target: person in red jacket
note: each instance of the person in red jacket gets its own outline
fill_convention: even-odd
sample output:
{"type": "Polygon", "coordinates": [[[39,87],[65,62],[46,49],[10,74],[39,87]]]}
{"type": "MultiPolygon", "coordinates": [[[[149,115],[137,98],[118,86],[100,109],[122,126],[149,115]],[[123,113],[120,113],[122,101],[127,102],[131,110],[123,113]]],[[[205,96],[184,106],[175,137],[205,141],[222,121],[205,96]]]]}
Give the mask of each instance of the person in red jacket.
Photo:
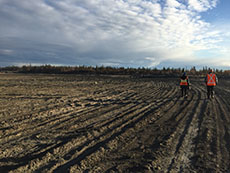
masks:
{"type": "Polygon", "coordinates": [[[189,88],[189,82],[190,84],[188,76],[187,77],[186,72],[184,72],[180,78],[180,82],[181,92],[181,97],[185,96],[186,98],[187,96],[187,92],[189,88]]]}
{"type": "Polygon", "coordinates": [[[213,71],[213,69],[210,69],[209,73],[207,74],[205,78],[205,82],[207,87],[207,96],[209,100],[211,98],[209,97],[214,98],[214,88],[217,84],[218,83],[218,79],[216,75],[213,71]]]}

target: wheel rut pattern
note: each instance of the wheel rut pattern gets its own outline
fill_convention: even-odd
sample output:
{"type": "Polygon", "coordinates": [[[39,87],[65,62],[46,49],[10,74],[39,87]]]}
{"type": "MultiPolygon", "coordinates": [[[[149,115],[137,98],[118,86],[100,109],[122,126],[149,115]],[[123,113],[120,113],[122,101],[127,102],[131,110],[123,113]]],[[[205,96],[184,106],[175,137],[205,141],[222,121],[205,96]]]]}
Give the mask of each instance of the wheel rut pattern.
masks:
{"type": "Polygon", "coordinates": [[[180,91],[177,78],[133,78],[126,76],[91,76],[69,75],[46,75],[2,74],[0,81],[0,172],[123,172],[165,172],[169,173],[180,172],[219,172],[230,173],[230,92],[229,81],[221,81],[215,89],[216,93],[215,98],[208,100],[206,96],[206,89],[202,78],[191,78],[192,85],[187,98],[180,97],[180,91]]]}

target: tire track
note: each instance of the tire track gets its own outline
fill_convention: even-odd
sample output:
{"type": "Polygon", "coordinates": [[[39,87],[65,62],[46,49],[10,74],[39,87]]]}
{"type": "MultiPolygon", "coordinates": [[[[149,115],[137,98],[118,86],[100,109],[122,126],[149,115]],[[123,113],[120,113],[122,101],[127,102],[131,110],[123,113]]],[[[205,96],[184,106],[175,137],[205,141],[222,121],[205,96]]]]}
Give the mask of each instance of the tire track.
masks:
{"type": "MultiPolygon", "coordinates": [[[[55,149],[62,146],[63,145],[69,142],[66,142],[68,141],[64,142],[63,142],[57,145],[56,145],[53,147],[49,149],[47,149],[47,151],[43,153],[41,153],[38,155],[37,155],[31,159],[34,159],[38,157],[45,156],[46,153],[49,152],[50,152],[55,149]]],[[[70,140],[69,138],[68,140],[70,140]]],[[[83,146],[84,146],[84,145],[83,144],[83,146]]]]}
{"type": "Polygon", "coordinates": [[[205,103],[206,102],[199,102],[199,101],[201,97],[201,92],[196,87],[197,91],[197,96],[195,103],[193,103],[194,107],[189,111],[184,113],[186,117],[187,115],[187,119],[183,125],[184,126],[181,131],[177,132],[175,130],[175,133],[179,133],[180,135],[178,142],[176,146],[176,149],[171,160],[171,162],[168,168],[168,172],[185,172],[189,170],[191,170],[191,159],[193,156],[193,148],[194,150],[193,142],[196,136],[197,136],[198,126],[198,116],[202,107],[204,107],[205,103]]]}
{"type": "MultiPolygon", "coordinates": [[[[118,124],[118,126],[117,127],[121,126],[121,124],[123,124],[124,123],[124,121],[126,122],[127,120],[122,120],[121,124],[118,124]],[[123,123],[122,122],[123,122],[123,123]]],[[[127,113],[127,115],[131,114],[130,112],[127,113]]],[[[71,151],[71,154],[73,151],[71,151]]],[[[113,122],[111,124],[115,122],[113,122]]],[[[96,152],[97,150],[95,150],[96,152]]],[[[85,144],[84,144],[85,147],[85,144]]],[[[67,155],[69,155],[67,154],[67,155]]],[[[117,116],[116,116],[117,117],[117,116]]],[[[101,128],[101,127],[100,128],[101,128]]],[[[110,128],[111,129],[111,128],[110,128]]]]}
{"type": "MultiPolygon", "coordinates": [[[[58,146],[60,146],[59,143],[58,146]]],[[[50,148],[53,149],[53,147],[50,148]]],[[[50,149],[47,150],[50,151],[50,149]]],[[[41,154],[40,153],[40,155],[41,155],[41,154]]],[[[43,155],[43,154],[42,153],[42,155],[43,155]]],[[[34,158],[35,158],[35,157],[34,156],[34,158]]]]}
{"type": "MultiPolygon", "coordinates": [[[[89,172],[93,170],[99,172],[132,172],[136,171],[163,172],[227,172],[230,167],[230,142],[229,115],[228,99],[221,90],[222,86],[218,86],[218,90],[224,97],[217,96],[212,100],[206,100],[206,90],[199,79],[195,82],[188,98],[184,99],[178,97],[179,89],[173,80],[148,79],[122,80],[107,78],[105,82],[103,78],[89,78],[90,82],[83,78],[76,82],[74,78],[63,79],[59,77],[63,82],[51,84],[57,79],[47,80],[49,87],[56,87],[54,93],[59,90],[65,95],[55,103],[55,99],[47,100],[31,101],[32,105],[37,105],[36,109],[27,109],[17,115],[17,108],[22,109],[24,105],[18,105],[9,115],[9,122],[15,127],[5,125],[0,130],[0,135],[4,134],[0,140],[0,171],[23,172],[89,172]],[[69,91],[61,91],[61,85],[66,82],[69,91]],[[71,94],[78,89],[79,93],[71,94]],[[43,103],[50,104],[44,107],[43,103]],[[28,117],[28,113],[33,114],[28,117]],[[97,85],[93,84],[97,81],[97,85]]],[[[42,93],[49,92],[49,88],[41,88],[42,93]]],[[[12,100],[9,105],[18,102],[12,100]]],[[[3,115],[0,120],[7,120],[3,115]]],[[[28,89],[34,85],[29,84],[28,89]]],[[[6,106],[3,111],[8,111],[6,106]]]]}
{"type": "Polygon", "coordinates": [[[53,171],[56,172],[62,172],[65,170],[67,170],[72,166],[76,164],[80,164],[80,160],[81,161],[91,154],[98,150],[99,148],[104,146],[110,141],[116,138],[121,135],[126,131],[131,128],[137,123],[153,112],[153,110],[157,109],[157,107],[153,108],[150,108],[154,105],[150,105],[146,108],[145,108],[139,112],[140,110],[138,111],[139,113],[138,114],[134,114],[130,120],[122,121],[121,124],[117,125],[118,126],[113,127],[113,131],[116,133],[112,132],[113,133],[109,136],[111,137],[107,137],[102,141],[97,143],[87,149],[77,157],[66,163],[65,164],[58,167],[53,171]]]}
{"type": "Polygon", "coordinates": [[[216,149],[213,150],[217,152],[217,167],[218,169],[222,169],[221,172],[225,172],[228,170],[229,170],[230,163],[228,162],[230,159],[230,145],[229,124],[230,126],[229,118],[227,112],[227,110],[223,103],[220,100],[218,96],[215,103],[213,103],[214,112],[216,113],[215,120],[215,121],[217,124],[216,132],[217,134],[216,145],[216,149]],[[225,156],[224,158],[221,156],[225,156]],[[229,167],[228,168],[228,169],[225,168],[229,167]]]}
{"type": "MultiPolygon", "coordinates": [[[[167,105],[166,103],[161,104],[163,105],[158,106],[158,108],[153,112],[154,116],[156,114],[158,115],[159,112],[161,112],[166,109],[170,110],[171,106],[176,103],[173,100],[169,99],[167,97],[163,99],[163,101],[167,101],[167,105]],[[172,105],[169,105],[170,104],[172,105]]],[[[120,151],[122,149],[120,148],[125,148],[125,147],[130,145],[131,142],[135,140],[135,136],[134,139],[130,139],[127,141],[125,141],[118,146],[117,149],[118,147],[120,151]]],[[[144,126],[149,125],[145,123],[147,123],[155,121],[155,120],[152,119],[152,117],[148,117],[148,120],[145,121],[140,124],[139,122],[141,128],[146,127],[144,126]]],[[[178,93],[177,92],[177,90],[173,90],[174,94],[178,93]]],[[[140,126],[136,125],[137,126],[135,131],[139,129],[138,127],[140,126]]],[[[155,117],[155,119],[159,119],[162,117],[155,117]]],[[[152,138],[150,137],[145,137],[148,138],[152,138]]],[[[116,152],[118,151],[114,151],[112,152],[116,152]]],[[[176,102],[178,101],[177,99],[176,102]]],[[[148,127],[147,128],[148,130],[148,127]]]]}
{"type": "MultiPolygon", "coordinates": [[[[199,129],[197,137],[195,141],[196,146],[195,144],[194,156],[193,161],[194,161],[194,165],[193,169],[198,171],[200,172],[204,171],[213,172],[213,171],[218,172],[222,172],[221,169],[221,155],[224,153],[221,153],[222,148],[221,145],[220,128],[221,128],[218,115],[220,115],[219,110],[220,102],[217,102],[218,98],[217,96],[215,99],[211,100],[206,99],[205,101],[206,105],[203,109],[203,113],[200,115],[199,119],[199,126],[198,124],[199,129]]],[[[201,88],[204,93],[206,93],[205,89],[201,88]]]]}
{"type": "MultiPolygon", "coordinates": [[[[193,101],[195,99],[192,93],[191,99],[185,100],[183,104],[179,105],[179,103],[175,105],[175,110],[171,109],[169,113],[168,111],[165,116],[170,118],[164,122],[158,122],[158,124],[164,124],[170,127],[167,134],[163,134],[162,138],[158,138],[155,142],[154,157],[158,159],[153,159],[151,167],[152,171],[156,171],[163,168],[165,172],[169,172],[173,170],[178,171],[186,168],[180,167],[181,163],[185,162],[187,167],[189,167],[189,160],[191,157],[191,153],[192,146],[186,146],[186,144],[191,144],[189,140],[185,141],[187,137],[188,139],[193,138],[197,135],[188,133],[197,128],[197,122],[196,117],[198,112],[198,108],[196,108],[200,106],[198,99],[197,98],[194,105],[193,101]],[[195,116],[193,113],[194,109],[196,113],[195,116]],[[178,105],[180,108],[178,110],[178,105]],[[188,152],[185,154],[183,153],[188,152]],[[193,125],[190,124],[193,123],[193,125]]],[[[192,92],[196,92],[193,89],[192,92]]]]}
{"type": "MultiPolygon", "coordinates": [[[[118,118],[119,119],[121,118],[117,116],[114,117],[117,117],[109,122],[105,122],[107,123],[103,125],[102,123],[103,126],[100,126],[99,129],[103,128],[104,125],[105,127],[110,125],[108,124],[114,124],[114,120],[115,122],[118,118]]],[[[130,111],[129,109],[129,112],[121,112],[126,114],[129,115],[134,111],[130,111]]],[[[123,121],[122,119],[120,120],[121,122],[122,125],[122,122],[127,121],[124,119],[123,121]]],[[[134,112],[135,111],[139,109],[140,108],[135,108],[134,112]]],[[[123,117],[122,113],[121,116],[123,117]]],[[[143,105],[139,106],[142,107],[142,106],[143,105]]],[[[111,126],[110,130],[112,128],[111,126]]],[[[128,111],[128,109],[126,110],[128,111]]],[[[124,117],[125,117],[125,116],[124,115],[124,117]]],[[[120,126],[120,125],[119,124],[119,126],[120,126]]]]}
{"type": "MultiPolygon", "coordinates": [[[[38,118],[33,119],[33,117],[27,116],[25,116],[25,122],[22,121],[18,126],[16,122],[14,122],[14,126],[18,127],[19,130],[21,127],[22,126],[26,126],[29,122],[32,126],[31,122],[35,124],[33,128],[33,125],[31,128],[31,126],[26,130],[30,130],[33,129],[33,131],[37,131],[39,129],[36,127],[40,127],[41,130],[43,128],[41,127],[47,125],[50,123],[54,121],[56,121],[62,123],[64,122],[60,122],[63,119],[68,118],[65,121],[73,119],[67,117],[71,117],[72,115],[80,113],[82,110],[82,115],[97,111],[103,108],[104,106],[102,105],[99,107],[95,109],[95,107],[89,108],[90,107],[85,107],[85,110],[87,112],[83,112],[84,110],[84,109],[77,110],[75,113],[70,106],[68,102],[66,102],[66,104],[59,108],[54,110],[46,110],[44,114],[44,112],[39,112],[39,114],[38,118]],[[60,112],[57,114],[51,114],[48,112],[60,112]],[[37,123],[38,120],[42,122],[41,124],[37,123]],[[68,108],[71,108],[70,111],[68,108]],[[32,122],[31,119],[31,117],[32,118],[32,122]],[[67,110],[64,109],[66,109],[67,107],[67,110]],[[48,117],[48,121],[47,119],[48,117]],[[44,122],[43,120],[44,118],[44,122]],[[45,116],[42,116],[43,115],[45,116]],[[24,124],[26,125],[23,125],[24,124]]],[[[11,132],[11,136],[14,135],[18,136],[19,133],[25,132],[26,128],[21,130],[13,132],[15,133],[11,132]]],[[[11,140],[16,140],[20,137],[16,138],[11,140]]],[[[8,136],[3,136],[6,137],[10,137],[8,136]]],[[[10,127],[7,128],[10,129],[10,127]]],[[[8,140],[7,142],[9,142],[8,140]]],[[[81,114],[79,115],[80,116],[81,114]]]]}

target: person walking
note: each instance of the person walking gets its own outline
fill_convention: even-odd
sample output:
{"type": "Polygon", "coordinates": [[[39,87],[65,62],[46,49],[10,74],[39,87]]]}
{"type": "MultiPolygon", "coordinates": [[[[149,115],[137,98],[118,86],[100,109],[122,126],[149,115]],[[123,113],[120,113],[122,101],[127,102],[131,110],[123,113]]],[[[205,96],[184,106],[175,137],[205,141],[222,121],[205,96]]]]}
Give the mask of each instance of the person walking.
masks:
{"type": "Polygon", "coordinates": [[[187,94],[189,87],[190,82],[188,76],[187,77],[186,72],[184,72],[180,78],[180,82],[181,92],[181,97],[185,97],[183,96],[187,97],[187,94]]]}
{"type": "Polygon", "coordinates": [[[214,87],[217,85],[218,81],[217,75],[213,72],[213,68],[212,70],[211,68],[205,78],[205,82],[207,87],[207,97],[208,99],[213,98],[214,98],[214,87]]]}

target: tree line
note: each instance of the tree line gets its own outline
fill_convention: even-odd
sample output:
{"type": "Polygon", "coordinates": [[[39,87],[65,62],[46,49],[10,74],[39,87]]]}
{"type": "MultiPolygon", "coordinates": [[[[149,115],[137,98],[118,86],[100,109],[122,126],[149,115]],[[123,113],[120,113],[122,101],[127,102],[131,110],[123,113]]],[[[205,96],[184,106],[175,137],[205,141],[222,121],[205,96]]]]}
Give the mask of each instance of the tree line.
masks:
{"type": "MultiPolygon", "coordinates": [[[[47,65],[35,66],[29,65],[25,65],[20,67],[18,66],[14,66],[2,67],[0,68],[0,72],[4,72],[25,73],[37,73],[58,74],[87,74],[91,75],[95,74],[102,75],[129,75],[142,77],[161,76],[180,76],[183,72],[187,72],[189,74],[187,75],[196,76],[204,76],[211,69],[207,67],[203,67],[202,69],[197,70],[195,66],[189,69],[179,68],[165,68],[165,67],[161,69],[153,68],[129,68],[121,67],[99,66],[94,66],[96,67],[88,66],[57,66],[47,65]]],[[[214,69],[214,70],[218,75],[225,76],[230,76],[230,70],[224,70],[214,69]]]]}

